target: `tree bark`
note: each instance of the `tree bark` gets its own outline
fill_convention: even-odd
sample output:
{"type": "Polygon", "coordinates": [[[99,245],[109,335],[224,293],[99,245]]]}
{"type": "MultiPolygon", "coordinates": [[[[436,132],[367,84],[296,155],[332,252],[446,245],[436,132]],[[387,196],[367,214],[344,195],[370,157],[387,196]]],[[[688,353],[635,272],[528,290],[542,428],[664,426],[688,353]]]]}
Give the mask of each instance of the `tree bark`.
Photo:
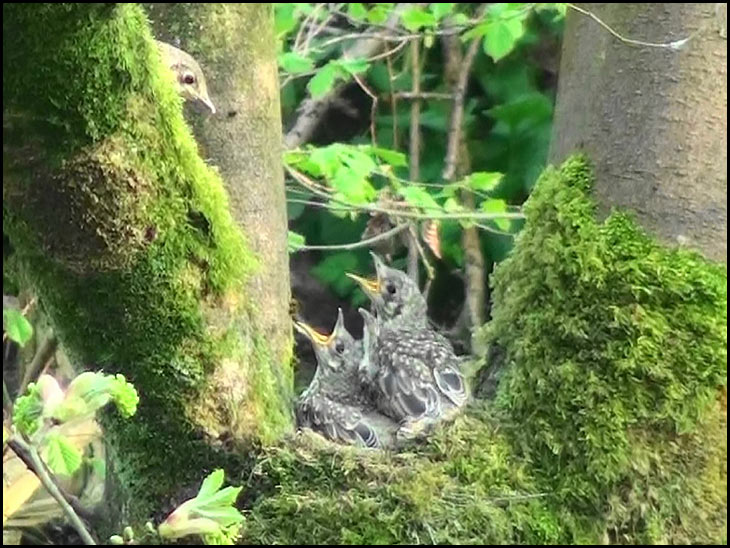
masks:
{"type": "Polygon", "coordinates": [[[585,150],[596,166],[596,197],[605,216],[612,207],[633,210],[641,224],[667,243],[690,245],[714,260],[727,261],[727,40],[725,35],[727,12],[718,4],[676,4],[587,4],[583,6],[625,37],[662,43],[693,37],[679,50],[634,46],[621,42],[587,16],[570,10],[567,16],[550,161],[556,165],[576,150],[585,150]]]}
{"type": "MultiPolygon", "coordinates": [[[[136,4],[3,4],[3,223],[65,348],[78,363],[124,374],[139,389],[140,403],[136,417],[127,421],[105,415],[105,438],[111,446],[113,472],[119,483],[111,504],[130,513],[109,513],[110,520],[146,519],[186,481],[199,481],[201,472],[220,462],[213,448],[230,441],[239,445],[276,439],[291,429],[293,421],[287,396],[292,374],[278,344],[257,320],[264,306],[249,281],[260,263],[232,217],[220,177],[203,162],[182,116],[181,102],[152,40],[144,13],[136,4]]],[[[263,162],[255,169],[269,180],[275,180],[271,165],[263,162]]],[[[255,118],[255,111],[243,111],[240,116],[255,118]]]]}
{"type": "Polygon", "coordinates": [[[281,154],[282,140],[278,78],[272,4],[234,4],[212,3],[162,4],[145,4],[157,38],[180,47],[195,57],[204,68],[209,90],[218,111],[214,116],[191,116],[193,130],[205,157],[219,169],[228,193],[234,217],[247,236],[252,250],[258,258],[257,268],[247,282],[247,293],[251,301],[258,305],[257,312],[251,319],[266,338],[273,357],[272,364],[282,392],[290,396],[288,378],[281,373],[281,367],[290,361],[292,344],[289,314],[290,292],[287,240],[286,202],[281,154]]]}

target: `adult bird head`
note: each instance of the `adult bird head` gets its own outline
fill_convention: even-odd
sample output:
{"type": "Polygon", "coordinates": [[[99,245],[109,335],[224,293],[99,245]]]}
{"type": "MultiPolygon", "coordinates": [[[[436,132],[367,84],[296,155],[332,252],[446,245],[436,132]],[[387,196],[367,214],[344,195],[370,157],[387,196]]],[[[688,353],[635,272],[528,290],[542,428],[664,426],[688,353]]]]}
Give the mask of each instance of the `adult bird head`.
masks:
{"type": "Polygon", "coordinates": [[[328,335],[322,334],[306,323],[298,320],[294,322],[295,328],[312,342],[319,368],[324,368],[329,372],[342,372],[357,367],[362,356],[362,345],[352,337],[345,327],[342,310],[338,308],[338,317],[332,332],[328,335]]]}
{"type": "Polygon", "coordinates": [[[165,63],[174,73],[178,91],[185,100],[201,104],[210,110],[212,114],[216,114],[216,109],[208,94],[207,85],[202,69],[194,58],[187,53],[169,44],[160,41],[156,41],[165,63]]]}
{"type": "Polygon", "coordinates": [[[405,273],[389,267],[375,254],[371,252],[375,266],[376,272],[375,278],[366,278],[350,273],[345,274],[357,282],[370,299],[379,319],[383,321],[390,321],[401,317],[411,323],[421,323],[426,321],[426,311],[427,307],[425,299],[420,292],[417,284],[405,273]]]}

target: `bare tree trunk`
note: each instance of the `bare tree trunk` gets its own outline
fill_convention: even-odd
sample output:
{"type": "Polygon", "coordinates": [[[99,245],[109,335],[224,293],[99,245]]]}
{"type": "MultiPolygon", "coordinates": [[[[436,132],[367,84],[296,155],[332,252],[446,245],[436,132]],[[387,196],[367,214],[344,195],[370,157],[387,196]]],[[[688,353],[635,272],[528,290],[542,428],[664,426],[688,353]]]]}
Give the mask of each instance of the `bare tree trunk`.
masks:
{"type": "Polygon", "coordinates": [[[605,216],[612,206],[629,209],[636,213],[641,224],[666,242],[685,244],[700,250],[708,257],[726,262],[727,220],[727,38],[722,35],[728,12],[719,4],[656,3],[652,4],[589,4],[581,5],[625,37],[661,43],[692,37],[680,50],[632,46],[620,41],[588,17],[570,10],[567,18],[550,161],[557,164],[578,149],[586,151],[596,167],[596,197],[605,216]]]}
{"type": "Polygon", "coordinates": [[[273,358],[271,363],[284,391],[289,383],[279,369],[290,361],[292,344],[289,314],[290,292],[287,240],[286,203],[281,155],[282,141],[278,78],[272,4],[187,3],[183,4],[146,4],[157,37],[192,54],[204,68],[209,90],[218,111],[214,116],[192,117],[194,131],[206,158],[219,169],[228,193],[235,220],[241,226],[258,261],[257,268],[247,282],[247,291],[252,302],[257,304],[257,313],[252,319],[266,339],[273,358]]]}

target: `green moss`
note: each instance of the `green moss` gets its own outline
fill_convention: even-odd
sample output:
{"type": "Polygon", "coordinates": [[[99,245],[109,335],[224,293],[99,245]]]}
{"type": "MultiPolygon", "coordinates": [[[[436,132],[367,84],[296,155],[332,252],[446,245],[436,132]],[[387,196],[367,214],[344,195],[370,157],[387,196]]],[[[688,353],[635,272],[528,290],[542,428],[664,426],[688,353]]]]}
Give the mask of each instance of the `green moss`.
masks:
{"type": "Polygon", "coordinates": [[[337,447],[312,434],[302,434],[284,446],[270,447],[260,454],[247,488],[249,493],[244,542],[276,544],[513,543],[517,544],[570,542],[576,538],[574,525],[555,512],[547,494],[538,492],[527,468],[512,457],[509,445],[498,432],[484,407],[478,404],[468,416],[459,417],[455,423],[439,430],[428,443],[397,454],[368,451],[337,447]]]}
{"type": "Polygon", "coordinates": [[[726,524],[726,416],[717,403],[719,391],[727,383],[727,270],[687,250],[663,248],[644,233],[630,217],[614,212],[602,225],[596,221],[594,204],[589,196],[593,175],[585,159],[573,158],[558,169],[547,169],[525,207],[527,222],[511,256],[495,270],[493,320],[481,333],[486,341],[505,347],[507,367],[498,390],[497,407],[507,424],[505,431],[520,453],[533,462],[536,476],[571,509],[603,521],[613,542],[718,542],[726,524]]]}
{"type": "Polygon", "coordinates": [[[4,109],[10,122],[5,128],[3,224],[66,348],[79,363],[123,373],[139,389],[141,400],[138,415],[128,422],[106,417],[107,436],[116,454],[120,488],[134,504],[134,511],[140,518],[183,482],[198,479],[202,470],[219,458],[205,435],[240,440],[273,439],[292,426],[285,393],[286,372],[280,385],[271,381],[271,369],[283,367],[269,360],[264,337],[247,326],[254,311],[245,294],[245,281],[257,265],[231,215],[221,180],[202,160],[182,116],[181,102],[160,59],[140,7],[133,4],[67,4],[27,7],[17,4],[3,4],[4,109]],[[228,422],[232,400],[254,394],[253,416],[233,428],[228,422]],[[224,367],[232,380],[229,401],[203,398],[224,367]],[[271,387],[259,396],[262,386],[271,387]]]}

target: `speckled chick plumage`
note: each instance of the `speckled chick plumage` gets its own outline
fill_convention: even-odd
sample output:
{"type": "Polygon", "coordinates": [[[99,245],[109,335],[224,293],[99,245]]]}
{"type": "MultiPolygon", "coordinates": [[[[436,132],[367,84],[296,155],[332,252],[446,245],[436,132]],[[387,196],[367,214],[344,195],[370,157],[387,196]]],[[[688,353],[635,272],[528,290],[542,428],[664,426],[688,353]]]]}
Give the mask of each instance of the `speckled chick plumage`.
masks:
{"type": "Polygon", "coordinates": [[[416,423],[433,424],[450,417],[467,403],[468,397],[466,383],[459,369],[459,361],[447,339],[428,327],[426,302],[415,283],[402,272],[386,266],[374,255],[378,279],[370,281],[355,276],[371,299],[377,318],[365,310],[360,310],[365,322],[363,343],[364,353],[360,369],[360,381],[368,387],[379,411],[399,421],[407,431],[416,423]]]}
{"type": "Polygon", "coordinates": [[[309,386],[298,399],[296,409],[298,425],[303,428],[309,428],[336,442],[370,448],[380,448],[392,445],[397,426],[392,420],[378,412],[360,383],[359,368],[364,355],[362,341],[356,341],[345,328],[343,316],[340,309],[336,324],[330,336],[321,335],[303,322],[295,322],[295,327],[312,341],[317,361],[317,369],[309,386]]]}

